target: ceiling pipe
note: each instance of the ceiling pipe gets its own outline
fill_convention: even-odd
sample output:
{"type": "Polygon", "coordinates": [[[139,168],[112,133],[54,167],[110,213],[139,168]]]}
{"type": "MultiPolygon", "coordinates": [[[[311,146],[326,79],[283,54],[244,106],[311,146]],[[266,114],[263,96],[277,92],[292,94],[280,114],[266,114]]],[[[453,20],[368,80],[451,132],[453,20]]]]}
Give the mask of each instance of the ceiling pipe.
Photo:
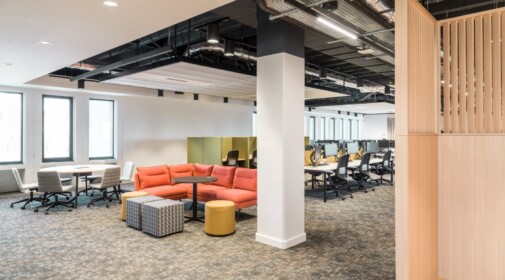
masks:
{"type": "MultiPolygon", "coordinates": [[[[216,44],[200,43],[193,46],[184,52],[184,56],[190,57],[195,55],[201,52],[212,52],[219,53],[225,55],[225,45],[220,43],[216,44]]],[[[240,49],[235,49],[232,56],[229,57],[234,57],[241,60],[250,61],[256,62],[257,58],[255,53],[246,52],[240,49]]]]}
{"type": "MultiPolygon", "coordinates": [[[[284,17],[293,13],[294,12],[299,11],[299,8],[294,8],[292,9],[291,9],[276,15],[271,15],[269,18],[271,21],[284,17]]],[[[312,7],[318,6],[331,1],[335,1],[333,0],[322,0],[324,1],[319,1],[305,6],[306,9],[310,9],[312,7]]]]}

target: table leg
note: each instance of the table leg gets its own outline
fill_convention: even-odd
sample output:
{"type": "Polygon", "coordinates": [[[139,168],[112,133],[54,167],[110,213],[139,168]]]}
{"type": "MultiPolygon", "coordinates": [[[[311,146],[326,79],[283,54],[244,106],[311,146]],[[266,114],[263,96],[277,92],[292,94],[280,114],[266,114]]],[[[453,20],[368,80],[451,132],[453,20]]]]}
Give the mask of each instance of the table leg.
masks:
{"type": "Polygon", "coordinates": [[[74,208],[78,208],[77,207],[79,192],[78,188],[79,182],[79,174],[76,174],[75,176],[76,180],[75,197],[74,208]]]}
{"type": "Polygon", "coordinates": [[[197,205],[198,207],[197,200],[197,183],[193,183],[193,205],[192,209],[193,213],[192,219],[195,220],[197,220],[197,205]]]}
{"type": "Polygon", "coordinates": [[[323,177],[324,183],[323,181],[324,191],[324,202],[328,201],[327,200],[327,191],[326,176],[326,172],[323,172],[323,177]]]}

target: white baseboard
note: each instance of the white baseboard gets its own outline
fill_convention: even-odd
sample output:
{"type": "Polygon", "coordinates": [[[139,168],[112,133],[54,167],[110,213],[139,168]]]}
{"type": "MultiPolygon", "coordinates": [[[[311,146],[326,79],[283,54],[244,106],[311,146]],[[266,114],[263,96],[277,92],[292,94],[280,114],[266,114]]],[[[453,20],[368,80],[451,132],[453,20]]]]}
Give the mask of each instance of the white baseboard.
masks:
{"type": "Polygon", "coordinates": [[[282,240],[268,236],[258,233],[256,233],[256,241],[265,244],[281,249],[287,249],[296,245],[297,245],[306,241],[306,234],[305,232],[287,240],[282,240]]]}

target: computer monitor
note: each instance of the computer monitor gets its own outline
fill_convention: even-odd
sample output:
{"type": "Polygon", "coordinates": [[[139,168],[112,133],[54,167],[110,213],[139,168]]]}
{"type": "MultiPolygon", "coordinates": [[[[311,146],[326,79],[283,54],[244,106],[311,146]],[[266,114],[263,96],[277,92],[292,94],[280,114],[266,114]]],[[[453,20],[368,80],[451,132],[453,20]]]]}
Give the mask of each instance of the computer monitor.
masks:
{"type": "Polygon", "coordinates": [[[347,143],[347,150],[348,154],[355,154],[359,152],[359,144],[356,142],[349,142],[351,143],[347,143]]]}
{"type": "Polygon", "coordinates": [[[369,141],[371,142],[367,142],[366,152],[371,153],[375,153],[379,152],[379,143],[375,141],[369,141]]]}
{"type": "Polygon", "coordinates": [[[334,144],[328,144],[324,145],[325,155],[326,157],[333,156],[337,156],[338,154],[338,146],[335,142],[334,144]]]}

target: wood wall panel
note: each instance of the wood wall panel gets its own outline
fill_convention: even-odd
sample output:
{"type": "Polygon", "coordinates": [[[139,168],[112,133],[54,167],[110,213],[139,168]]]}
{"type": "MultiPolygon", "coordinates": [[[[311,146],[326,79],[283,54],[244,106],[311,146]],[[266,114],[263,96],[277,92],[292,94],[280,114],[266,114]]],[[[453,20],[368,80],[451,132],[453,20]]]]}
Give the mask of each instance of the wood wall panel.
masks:
{"type": "Polygon", "coordinates": [[[476,76],[476,116],[475,120],[476,126],[476,132],[480,133],[484,132],[484,127],[483,122],[484,116],[483,103],[484,105],[483,80],[484,67],[483,64],[484,59],[483,56],[483,18],[478,16],[475,20],[475,54],[476,76]]]}
{"type": "Polygon", "coordinates": [[[451,81],[450,68],[451,70],[450,53],[450,23],[445,23],[442,28],[443,30],[443,54],[444,52],[443,61],[443,104],[444,104],[443,108],[444,131],[449,132],[451,131],[451,120],[452,118],[450,94],[451,94],[450,89],[451,81]]]}
{"type": "Polygon", "coordinates": [[[505,162],[501,159],[505,151],[505,136],[501,135],[447,135],[439,137],[439,147],[440,151],[439,162],[439,237],[440,278],[448,279],[505,279],[505,224],[504,220],[505,214],[505,183],[500,179],[505,169],[505,162]]]}
{"type": "Polygon", "coordinates": [[[426,136],[408,136],[408,189],[407,193],[408,197],[408,219],[409,237],[408,241],[409,255],[409,279],[438,279],[438,273],[438,178],[436,175],[438,172],[437,160],[438,150],[438,136],[426,136]]]}
{"type": "MultiPolygon", "coordinates": [[[[463,134],[470,133],[505,133],[505,104],[501,101],[505,99],[505,92],[503,88],[505,80],[505,49],[503,41],[505,40],[505,8],[472,15],[440,21],[438,30],[442,30],[441,47],[444,53],[444,60],[439,60],[439,65],[443,65],[443,79],[449,83],[444,85],[443,93],[444,107],[443,111],[444,121],[444,128],[443,133],[463,134]]],[[[441,75],[437,79],[442,79],[441,75]]]]}
{"type": "Polygon", "coordinates": [[[396,162],[395,207],[396,213],[396,278],[413,280],[420,279],[436,279],[438,272],[438,246],[437,169],[437,135],[440,124],[440,78],[439,66],[440,56],[440,33],[435,19],[415,0],[396,0],[395,5],[396,18],[395,23],[395,76],[397,92],[396,97],[396,126],[401,128],[396,130],[396,162]],[[425,160],[417,160],[420,156],[425,160]]]}
{"type": "Polygon", "coordinates": [[[468,94],[466,108],[467,106],[467,129],[468,133],[475,133],[475,54],[475,42],[474,35],[475,37],[474,26],[474,20],[475,19],[471,18],[467,20],[466,52],[467,51],[466,57],[467,67],[467,90],[468,94]]]}

